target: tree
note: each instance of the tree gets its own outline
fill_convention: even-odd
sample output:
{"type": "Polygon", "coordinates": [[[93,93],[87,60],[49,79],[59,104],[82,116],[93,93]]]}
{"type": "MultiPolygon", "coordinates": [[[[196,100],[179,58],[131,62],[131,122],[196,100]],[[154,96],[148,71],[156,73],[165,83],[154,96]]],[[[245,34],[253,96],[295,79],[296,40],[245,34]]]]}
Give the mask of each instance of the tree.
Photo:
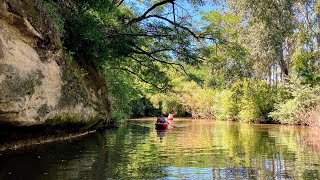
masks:
{"type": "Polygon", "coordinates": [[[278,0],[260,0],[256,1],[248,0],[241,0],[241,2],[237,1],[238,2],[229,1],[229,3],[249,24],[249,26],[255,26],[259,25],[267,35],[261,37],[267,37],[267,39],[263,40],[266,47],[262,49],[267,49],[272,48],[272,59],[271,63],[276,62],[278,63],[281,69],[281,73],[283,74],[282,79],[289,75],[289,59],[285,60],[284,53],[284,49],[286,42],[287,38],[293,34],[294,27],[294,19],[293,8],[296,1],[288,0],[276,1],[278,0]]]}
{"type": "MultiPolygon", "coordinates": [[[[170,80],[167,75],[167,71],[178,71],[188,75],[184,67],[188,64],[194,65],[198,63],[200,54],[198,50],[201,46],[201,38],[197,29],[193,27],[188,21],[191,17],[178,12],[177,9],[182,9],[182,5],[178,5],[183,1],[165,0],[156,2],[150,1],[143,1],[141,5],[132,8],[123,1],[109,0],[46,0],[46,2],[56,8],[54,14],[58,14],[59,19],[56,21],[61,23],[63,44],[66,49],[82,67],[93,67],[98,71],[104,71],[109,81],[110,98],[114,104],[115,116],[123,117],[123,114],[130,114],[130,107],[126,105],[137,98],[139,93],[144,93],[156,89],[162,91],[167,91],[172,88],[170,80]],[[148,90],[140,91],[139,88],[148,90]],[[133,91],[136,87],[138,91],[133,91]]],[[[191,4],[201,4],[201,1],[192,1],[191,4]]]]}
{"type": "MultiPolygon", "coordinates": [[[[115,71],[124,71],[161,90],[165,90],[170,88],[169,82],[165,75],[169,67],[186,73],[183,64],[195,64],[199,62],[197,50],[198,41],[200,41],[198,33],[188,21],[187,17],[177,13],[176,10],[179,5],[175,0],[165,0],[154,3],[148,8],[144,10],[141,5],[137,10],[133,10],[129,7],[123,4],[123,1],[112,1],[100,0],[96,1],[88,0],[47,0],[50,2],[58,5],[60,13],[64,20],[64,45],[70,51],[75,53],[75,58],[82,64],[86,64],[93,66],[97,69],[103,69],[104,66],[110,66],[115,71]]],[[[152,2],[144,1],[145,5],[152,2]]]]}
{"type": "Polygon", "coordinates": [[[201,50],[205,57],[204,60],[205,64],[209,67],[209,74],[207,82],[209,86],[216,87],[230,87],[237,79],[251,76],[251,64],[248,60],[248,52],[246,48],[241,44],[239,35],[241,31],[237,28],[240,24],[241,19],[238,15],[231,13],[227,13],[223,14],[217,11],[212,11],[204,14],[203,19],[205,25],[203,32],[203,36],[206,40],[205,47],[201,50]]]}

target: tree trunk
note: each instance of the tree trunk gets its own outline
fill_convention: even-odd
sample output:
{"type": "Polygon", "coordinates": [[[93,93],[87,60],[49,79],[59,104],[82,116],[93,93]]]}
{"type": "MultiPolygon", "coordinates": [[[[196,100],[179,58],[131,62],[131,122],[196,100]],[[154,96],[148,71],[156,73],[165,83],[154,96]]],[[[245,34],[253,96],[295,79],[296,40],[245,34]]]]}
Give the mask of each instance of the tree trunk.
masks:
{"type": "Polygon", "coordinates": [[[271,67],[268,74],[269,78],[268,76],[269,80],[268,78],[269,84],[271,87],[273,84],[272,79],[273,81],[273,66],[271,66],[271,67]]]}
{"type": "Polygon", "coordinates": [[[320,10],[318,10],[317,15],[317,39],[316,37],[317,41],[318,53],[317,61],[317,64],[320,65],[320,57],[319,53],[320,49],[320,10]]]}
{"type": "Polygon", "coordinates": [[[317,39],[318,51],[320,47],[320,12],[318,9],[317,16],[317,39]]]}
{"type": "Polygon", "coordinates": [[[276,64],[274,68],[276,69],[273,69],[274,71],[273,77],[275,82],[276,88],[278,84],[278,65],[276,64]]]}
{"type": "Polygon", "coordinates": [[[276,50],[278,60],[281,71],[283,74],[284,78],[285,78],[289,75],[288,66],[284,59],[283,50],[282,44],[281,46],[279,46],[276,50]]]}
{"type": "Polygon", "coordinates": [[[270,85],[274,85],[275,83],[275,79],[276,81],[275,76],[275,64],[273,61],[270,71],[270,85]]]}

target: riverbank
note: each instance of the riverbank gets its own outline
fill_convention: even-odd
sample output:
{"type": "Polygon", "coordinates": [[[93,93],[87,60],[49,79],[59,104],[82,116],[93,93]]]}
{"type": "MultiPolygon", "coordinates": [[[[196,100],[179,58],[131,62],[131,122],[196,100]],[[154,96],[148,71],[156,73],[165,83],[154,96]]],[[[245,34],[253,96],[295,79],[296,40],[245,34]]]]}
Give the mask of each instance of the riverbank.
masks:
{"type": "Polygon", "coordinates": [[[96,124],[89,127],[89,126],[83,124],[67,123],[69,124],[52,125],[44,124],[28,126],[19,126],[8,124],[0,124],[0,151],[10,150],[14,150],[23,147],[33,145],[48,143],[56,141],[61,141],[73,139],[103,130],[115,128],[117,127],[117,124],[113,123],[104,124],[104,125],[99,124],[99,126],[96,124]]]}

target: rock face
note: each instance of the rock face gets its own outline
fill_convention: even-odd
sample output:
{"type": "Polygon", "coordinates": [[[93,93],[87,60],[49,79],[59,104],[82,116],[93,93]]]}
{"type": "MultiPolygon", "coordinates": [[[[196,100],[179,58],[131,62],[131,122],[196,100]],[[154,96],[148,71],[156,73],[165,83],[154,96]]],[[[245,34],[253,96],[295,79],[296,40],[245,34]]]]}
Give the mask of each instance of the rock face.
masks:
{"type": "Polygon", "coordinates": [[[107,84],[104,76],[92,70],[81,68],[75,63],[66,63],[62,49],[54,39],[54,35],[47,36],[52,32],[52,27],[46,26],[46,19],[40,19],[42,23],[42,27],[29,16],[24,9],[28,5],[32,8],[32,12],[36,18],[40,18],[44,17],[34,2],[15,0],[0,0],[0,107],[0,123],[7,123],[21,125],[27,125],[42,124],[47,122],[62,123],[66,121],[79,122],[89,122],[104,121],[108,120],[109,104],[107,100],[107,84]]]}

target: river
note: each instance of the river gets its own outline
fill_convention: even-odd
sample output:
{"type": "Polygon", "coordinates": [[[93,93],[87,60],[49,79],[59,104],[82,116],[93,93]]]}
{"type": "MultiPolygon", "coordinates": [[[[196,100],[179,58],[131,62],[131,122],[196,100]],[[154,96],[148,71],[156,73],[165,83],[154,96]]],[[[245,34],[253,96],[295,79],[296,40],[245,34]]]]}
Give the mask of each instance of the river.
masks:
{"type": "Polygon", "coordinates": [[[320,130],[297,126],[254,124],[246,124],[231,122],[219,122],[208,120],[175,119],[174,124],[165,131],[157,131],[154,126],[154,119],[145,119],[131,120],[117,129],[96,133],[70,140],[30,146],[13,150],[0,152],[0,179],[26,179],[30,180],[45,179],[93,179],[97,180],[104,179],[320,179],[320,130]]]}

